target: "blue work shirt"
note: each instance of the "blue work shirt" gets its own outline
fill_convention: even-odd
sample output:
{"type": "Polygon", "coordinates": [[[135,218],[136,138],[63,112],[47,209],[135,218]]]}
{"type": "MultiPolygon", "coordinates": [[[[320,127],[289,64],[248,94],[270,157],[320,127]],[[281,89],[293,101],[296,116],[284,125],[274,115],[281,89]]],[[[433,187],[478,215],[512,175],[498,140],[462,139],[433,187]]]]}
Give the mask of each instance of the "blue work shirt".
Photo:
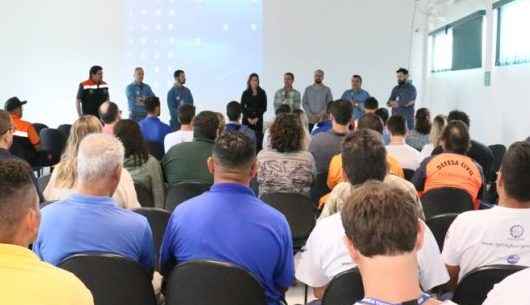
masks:
{"type": "Polygon", "coordinates": [[[417,96],[417,92],[415,86],[409,82],[405,82],[407,83],[397,85],[393,89],[389,100],[398,102],[398,107],[392,109],[392,115],[399,115],[403,116],[406,120],[408,129],[411,130],[414,128],[414,113],[415,105],[409,106],[405,106],[409,103],[416,100],[417,96]]]}
{"type": "Polygon", "coordinates": [[[126,209],[120,208],[116,202],[110,197],[103,197],[87,196],[79,194],[73,194],[68,199],[49,205],[42,209],[41,222],[37,239],[33,245],[33,251],[44,261],[57,265],[70,255],[86,252],[114,253],[133,260],[144,266],[146,270],[152,271],[155,263],[155,252],[152,233],[149,223],[145,217],[126,209]]]}
{"type": "Polygon", "coordinates": [[[331,120],[327,120],[318,123],[314,126],[316,126],[311,133],[312,137],[313,136],[317,134],[330,131],[332,128],[332,122],[331,120]]]}
{"type": "Polygon", "coordinates": [[[140,128],[143,135],[145,141],[159,143],[163,145],[164,144],[164,140],[167,134],[173,131],[170,126],[160,121],[159,117],[149,116],[139,122],[140,128]]]}
{"type": "Polygon", "coordinates": [[[364,116],[365,108],[365,102],[370,96],[370,94],[366,91],[362,89],[358,90],[349,89],[344,92],[341,99],[346,101],[353,102],[353,101],[357,102],[357,106],[353,108],[353,120],[357,120],[362,117],[363,114],[364,116]]]}
{"type": "Polygon", "coordinates": [[[250,138],[255,144],[256,142],[256,136],[255,131],[246,126],[241,124],[237,122],[230,122],[226,124],[225,129],[227,131],[238,131],[244,134],[250,138]]]}
{"type": "Polygon", "coordinates": [[[292,285],[294,278],[293,250],[290,229],[284,216],[279,212],[257,198],[251,189],[239,184],[224,183],[214,185],[209,191],[178,206],[174,211],[167,226],[161,250],[161,273],[167,276],[176,264],[194,260],[212,260],[231,263],[240,266],[255,276],[264,288],[268,305],[279,305],[283,299],[284,295],[283,291],[292,285]]]}
{"type": "Polygon", "coordinates": [[[187,87],[183,86],[178,86],[174,85],[169,91],[167,95],[167,101],[171,119],[170,122],[171,127],[176,130],[181,126],[178,119],[178,108],[183,104],[189,104],[193,105],[194,103],[193,97],[191,91],[187,87]]]}
{"type": "Polygon", "coordinates": [[[141,102],[137,102],[138,98],[155,96],[149,85],[142,83],[133,82],[126,87],[126,95],[128,102],[128,107],[130,115],[130,118],[136,121],[140,121],[141,119],[145,118],[147,114],[145,110],[145,106],[141,102]]]}

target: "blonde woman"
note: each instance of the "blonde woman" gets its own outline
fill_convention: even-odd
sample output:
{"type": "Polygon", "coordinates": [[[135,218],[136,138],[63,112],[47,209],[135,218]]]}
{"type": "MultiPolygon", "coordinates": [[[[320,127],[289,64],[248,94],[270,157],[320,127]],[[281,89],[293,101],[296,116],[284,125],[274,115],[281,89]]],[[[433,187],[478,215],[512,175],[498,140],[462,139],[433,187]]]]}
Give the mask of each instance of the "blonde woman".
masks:
{"type": "Polygon", "coordinates": [[[440,138],[443,130],[447,122],[446,116],[442,115],[437,115],[433,120],[431,129],[430,134],[430,143],[425,145],[424,146],[420,154],[420,160],[424,160],[429,157],[430,157],[434,149],[440,145],[440,138]]]}
{"type": "MultiPolygon", "coordinates": [[[[102,132],[102,126],[99,120],[94,116],[86,115],[79,118],[72,126],[65,150],[61,158],[60,162],[55,168],[48,184],[44,192],[44,197],[49,201],[62,200],[68,198],[73,191],[76,179],[77,163],[77,156],[79,145],[82,139],[88,135],[94,133],[98,133],[102,132]]],[[[140,207],[138,202],[133,180],[128,172],[124,169],[121,175],[121,179],[113,197],[122,208],[132,209],[140,207]]]]}

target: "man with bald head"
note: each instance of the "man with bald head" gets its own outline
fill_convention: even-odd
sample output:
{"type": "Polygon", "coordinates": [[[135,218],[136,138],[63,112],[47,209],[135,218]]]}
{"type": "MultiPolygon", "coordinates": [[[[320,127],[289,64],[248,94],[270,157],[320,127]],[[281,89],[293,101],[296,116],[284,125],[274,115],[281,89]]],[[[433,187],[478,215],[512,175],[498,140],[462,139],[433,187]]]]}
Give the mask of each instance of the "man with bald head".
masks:
{"type": "Polygon", "coordinates": [[[117,122],[121,120],[121,112],[116,104],[112,102],[108,101],[102,104],[99,109],[100,118],[103,124],[102,132],[106,134],[113,135],[113,130],[114,126],[117,122]]]}
{"type": "Polygon", "coordinates": [[[0,160],[0,299],[2,304],[29,304],[52,305],[93,305],[93,300],[90,292],[73,274],[40,261],[37,256],[28,249],[29,245],[34,241],[38,231],[41,216],[39,209],[37,193],[31,178],[31,169],[25,162],[15,159],[0,160]]]}

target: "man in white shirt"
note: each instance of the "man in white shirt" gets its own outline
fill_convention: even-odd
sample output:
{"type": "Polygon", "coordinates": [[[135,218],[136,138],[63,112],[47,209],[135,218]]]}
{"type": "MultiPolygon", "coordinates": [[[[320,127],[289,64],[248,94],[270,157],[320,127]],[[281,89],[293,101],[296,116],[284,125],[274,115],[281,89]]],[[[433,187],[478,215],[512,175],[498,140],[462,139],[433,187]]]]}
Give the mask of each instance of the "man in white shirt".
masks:
{"type": "Polygon", "coordinates": [[[192,121],[195,116],[195,107],[191,104],[182,104],[178,109],[178,117],[180,124],[180,129],[174,132],[167,134],[164,141],[165,150],[166,154],[173,146],[185,142],[191,142],[193,139],[192,121]]]}
{"type": "Polygon", "coordinates": [[[530,268],[522,270],[508,277],[494,287],[489,293],[487,298],[482,305],[498,305],[507,304],[530,305],[530,289],[528,289],[528,284],[530,281],[530,268]]]}
{"type": "Polygon", "coordinates": [[[409,194],[400,189],[378,181],[369,181],[354,190],[351,197],[342,211],[341,216],[345,234],[345,247],[361,273],[364,291],[364,299],[355,304],[416,304],[421,305],[454,304],[450,302],[441,302],[436,300],[430,295],[422,291],[418,274],[418,259],[425,240],[425,225],[421,223],[416,206],[409,194]]]}
{"type": "MultiPolygon", "coordinates": [[[[303,250],[296,256],[295,261],[296,278],[314,289],[315,297],[321,299],[327,286],[334,276],[355,266],[344,243],[344,231],[340,211],[349,201],[356,188],[344,193],[343,204],[337,204],[338,212],[319,221],[309,237],[303,250]]],[[[361,129],[345,137],[342,149],[344,171],[350,183],[358,187],[369,180],[383,181],[387,174],[386,152],[380,136],[377,132],[366,129],[361,129]]],[[[424,239],[424,247],[418,252],[419,276],[423,288],[429,290],[447,282],[449,278],[444,266],[437,244],[431,231],[422,223],[425,232],[424,239]]],[[[417,210],[417,214],[422,215],[415,199],[410,193],[394,183],[392,187],[396,187],[407,193],[417,210]]]]}
{"type": "Polygon", "coordinates": [[[482,266],[496,264],[504,264],[530,266],[530,239],[527,235],[530,231],[530,143],[524,142],[516,142],[509,148],[504,157],[497,181],[497,188],[499,196],[499,206],[491,209],[466,212],[458,216],[448,230],[442,255],[447,266],[451,279],[451,286],[454,288],[463,276],[474,269],[482,266]]]}
{"type": "Polygon", "coordinates": [[[391,135],[391,139],[390,143],[387,147],[387,151],[393,156],[397,159],[403,169],[409,169],[415,171],[419,166],[421,162],[421,157],[419,152],[410,145],[406,144],[405,139],[407,131],[405,119],[399,115],[394,115],[389,118],[387,123],[387,127],[391,135]]]}

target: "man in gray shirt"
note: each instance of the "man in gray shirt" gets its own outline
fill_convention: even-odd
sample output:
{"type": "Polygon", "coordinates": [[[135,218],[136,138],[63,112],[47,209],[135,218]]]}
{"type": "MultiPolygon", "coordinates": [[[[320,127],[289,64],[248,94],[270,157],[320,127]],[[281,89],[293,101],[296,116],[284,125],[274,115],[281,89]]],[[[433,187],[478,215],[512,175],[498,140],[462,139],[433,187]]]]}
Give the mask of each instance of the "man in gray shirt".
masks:
{"type": "Polygon", "coordinates": [[[398,84],[392,91],[387,105],[392,108],[392,115],[400,115],[404,117],[407,123],[408,130],[414,129],[414,123],[415,103],[417,95],[416,88],[408,81],[409,75],[409,71],[401,67],[397,72],[398,84]]]}
{"type": "Polygon", "coordinates": [[[324,72],[320,69],[314,72],[314,84],[306,88],[303,97],[302,102],[304,111],[308,117],[309,123],[309,131],[311,131],[313,127],[316,123],[320,122],[321,118],[326,115],[327,104],[333,100],[333,97],[330,88],[323,84],[324,76],[324,72]]]}

